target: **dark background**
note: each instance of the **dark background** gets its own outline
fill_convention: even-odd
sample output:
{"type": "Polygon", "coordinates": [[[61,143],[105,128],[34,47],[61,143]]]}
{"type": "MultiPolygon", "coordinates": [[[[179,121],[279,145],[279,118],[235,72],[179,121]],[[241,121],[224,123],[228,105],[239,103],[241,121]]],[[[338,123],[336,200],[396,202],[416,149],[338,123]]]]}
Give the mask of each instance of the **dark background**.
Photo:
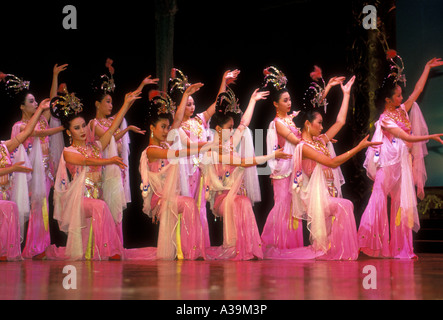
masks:
{"type": "MultiPolygon", "coordinates": [[[[233,88],[244,110],[254,89],[261,86],[263,79],[263,69],[271,64],[286,73],[294,111],[300,108],[303,94],[310,84],[309,74],[315,64],[322,68],[325,81],[334,76],[342,75],[349,79],[352,75],[347,67],[350,51],[352,20],[351,1],[290,0],[256,1],[219,1],[178,0],[175,24],[173,64],[187,75],[191,83],[202,82],[206,85],[194,96],[197,112],[202,112],[214,101],[224,70],[239,68],[241,75],[233,88]]],[[[155,1],[95,2],[59,2],[2,2],[0,6],[1,18],[0,71],[14,74],[31,82],[31,90],[39,101],[49,96],[53,64],[69,64],[68,69],[60,74],[59,83],[66,82],[70,91],[84,100],[86,109],[94,116],[94,106],[88,99],[92,79],[105,71],[104,65],[107,57],[114,59],[116,90],[114,97],[115,112],[120,107],[127,92],[135,89],[147,74],[156,77],[156,8],[155,1]],[[65,30],[62,25],[64,6],[69,4],[77,7],[77,30],[65,30]]],[[[131,172],[132,201],[124,215],[125,247],[156,245],[157,228],[141,210],[140,179],[138,172],[139,156],[148,144],[148,137],[131,134],[130,168],[131,172]]],[[[0,93],[0,105],[3,111],[0,121],[0,137],[8,140],[13,123],[21,118],[19,107],[11,104],[4,93],[0,93]]],[[[273,205],[271,181],[268,176],[259,176],[263,201],[254,206],[260,232],[273,205]]],[[[266,129],[275,115],[274,107],[267,101],[258,103],[250,129],[266,129]]],[[[329,106],[324,125],[327,129],[335,119],[342,97],[340,87],[335,87],[328,96],[329,106]]],[[[147,101],[139,100],[126,115],[127,123],[143,127],[147,101]]],[[[338,154],[347,150],[353,145],[352,132],[347,125],[337,136],[336,150],[338,154]]],[[[214,245],[220,242],[222,224],[213,222],[213,215],[208,211],[214,245]]],[[[344,198],[356,199],[352,185],[348,184],[343,187],[344,198]]],[[[53,242],[64,241],[53,222],[53,242]]],[[[351,174],[352,167],[345,163],[342,168],[346,179],[351,174]]],[[[356,213],[357,224],[360,216],[356,213]]]]}

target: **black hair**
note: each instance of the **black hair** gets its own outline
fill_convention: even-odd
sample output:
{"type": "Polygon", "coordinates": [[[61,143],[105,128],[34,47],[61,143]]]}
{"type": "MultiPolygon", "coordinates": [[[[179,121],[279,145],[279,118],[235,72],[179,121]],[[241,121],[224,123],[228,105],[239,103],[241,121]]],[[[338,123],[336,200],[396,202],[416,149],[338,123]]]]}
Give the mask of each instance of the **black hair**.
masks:
{"type": "Polygon", "coordinates": [[[317,115],[318,114],[322,116],[323,116],[323,114],[322,109],[318,108],[302,108],[299,113],[294,119],[294,122],[296,126],[302,130],[303,130],[306,120],[307,120],[312,123],[315,119],[317,115]]]}
{"type": "Polygon", "coordinates": [[[210,123],[210,128],[215,130],[216,126],[222,127],[232,118],[234,121],[234,127],[238,126],[240,122],[241,115],[240,113],[236,113],[229,111],[226,112],[226,110],[229,106],[230,102],[227,100],[221,97],[225,94],[220,94],[217,98],[215,109],[216,109],[214,114],[211,118],[210,123]]]}
{"type": "Polygon", "coordinates": [[[165,119],[169,120],[169,123],[172,124],[173,120],[173,115],[170,113],[158,113],[159,108],[161,107],[161,103],[156,103],[153,101],[149,101],[148,104],[148,110],[147,115],[145,119],[145,122],[149,136],[151,134],[150,125],[151,125],[155,126],[160,120],[165,119]]]}
{"type": "Polygon", "coordinates": [[[401,87],[397,81],[395,81],[395,77],[391,76],[387,76],[389,77],[385,78],[380,88],[376,90],[375,95],[376,96],[375,103],[379,114],[381,114],[384,110],[386,101],[385,100],[386,98],[390,98],[394,95],[397,88],[398,87],[402,88],[401,87]]]}

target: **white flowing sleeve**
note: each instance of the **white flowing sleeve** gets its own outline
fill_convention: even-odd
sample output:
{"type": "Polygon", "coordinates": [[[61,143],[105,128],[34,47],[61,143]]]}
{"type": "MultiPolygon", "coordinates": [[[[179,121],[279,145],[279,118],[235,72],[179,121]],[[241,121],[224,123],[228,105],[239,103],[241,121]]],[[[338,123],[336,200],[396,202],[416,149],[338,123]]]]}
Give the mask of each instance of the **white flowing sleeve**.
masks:
{"type": "MultiPolygon", "coordinates": [[[[17,172],[12,173],[12,191],[11,200],[17,204],[19,215],[20,229],[21,235],[21,239],[24,239],[24,225],[27,220],[28,222],[30,211],[30,204],[28,184],[32,178],[31,173],[17,172]]],[[[13,163],[20,162],[24,162],[24,167],[32,168],[32,166],[25,149],[21,143],[14,156],[13,163]]]]}
{"type": "MultiPolygon", "coordinates": [[[[118,165],[113,164],[104,166],[103,175],[103,197],[109,208],[116,224],[122,222],[122,215],[123,211],[126,207],[126,201],[124,189],[122,180],[121,171],[118,165]]],[[[103,152],[103,158],[110,158],[118,156],[117,144],[113,135],[109,144],[103,152]]]]}

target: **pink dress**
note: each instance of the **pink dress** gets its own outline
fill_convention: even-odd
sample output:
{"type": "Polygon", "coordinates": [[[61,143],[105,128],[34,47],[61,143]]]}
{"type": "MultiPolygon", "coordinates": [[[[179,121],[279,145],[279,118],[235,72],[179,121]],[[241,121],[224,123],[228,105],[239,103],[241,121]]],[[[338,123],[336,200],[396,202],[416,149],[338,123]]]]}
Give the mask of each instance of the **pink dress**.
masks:
{"type": "MultiPolygon", "coordinates": [[[[370,256],[375,257],[416,258],[413,249],[412,231],[418,232],[420,226],[418,217],[415,184],[419,187],[418,178],[413,169],[420,166],[416,163],[420,157],[415,154],[411,156],[411,145],[391,135],[385,128],[400,128],[410,135],[412,126],[403,104],[393,112],[385,111],[376,124],[376,130],[372,141],[382,141],[383,143],[380,147],[367,149],[365,165],[369,178],[374,180],[373,190],[367,206],[362,216],[358,232],[359,244],[361,251],[370,256]],[[390,228],[388,218],[388,196],[391,196],[391,211],[390,228]]],[[[419,184],[423,187],[424,181],[419,184]]]]}
{"type": "MultiPolygon", "coordinates": [[[[200,213],[201,224],[203,228],[205,243],[206,248],[210,246],[209,228],[208,227],[206,205],[204,185],[200,164],[201,160],[199,156],[192,156],[187,159],[187,173],[189,177],[189,196],[193,198],[196,203],[200,213]]],[[[205,142],[209,141],[210,137],[208,133],[208,124],[205,120],[204,114],[200,113],[194,117],[182,123],[181,127],[192,143],[205,142]]]]}
{"type": "Polygon", "coordinates": [[[218,163],[218,155],[212,151],[208,153],[205,163],[204,171],[206,188],[206,198],[210,203],[213,214],[223,219],[223,244],[218,247],[212,247],[207,250],[208,259],[235,260],[248,260],[256,258],[261,259],[263,258],[262,244],[253,209],[251,200],[248,196],[244,183],[244,179],[245,169],[222,163],[218,163]]]}
{"type": "MultiPolygon", "coordinates": [[[[0,176],[0,252],[0,256],[5,258],[9,261],[22,260],[21,252],[19,214],[17,204],[9,199],[11,199],[11,185],[9,179],[9,175],[0,176]]],[[[1,169],[12,164],[7,147],[2,143],[0,146],[0,153],[1,157],[0,164],[1,169]]]]}
{"type": "Polygon", "coordinates": [[[294,216],[299,219],[305,219],[310,233],[310,239],[311,245],[293,249],[281,250],[278,255],[270,256],[277,259],[312,259],[335,260],[354,260],[358,258],[359,250],[357,238],[357,230],[355,222],[352,201],[338,197],[339,193],[335,183],[333,170],[309,159],[302,159],[302,147],[306,145],[327,156],[332,156],[322,140],[318,140],[314,143],[302,140],[297,146],[295,151],[292,192],[292,211],[294,216]]]}
{"type": "MultiPolygon", "coordinates": [[[[25,140],[23,144],[31,161],[31,165],[34,170],[32,174],[32,180],[30,184],[31,204],[31,212],[29,216],[29,221],[26,239],[26,243],[22,254],[24,258],[31,258],[39,254],[43,253],[50,244],[49,217],[49,204],[48,199],[50,191],[54,183],[54,167],[52,159],[50,158],[49,143],[49,137],[31,137],[25,140]]],[[[20,133],[21,127],[26,125],[28,121],[17,121],[12,128],[11,140],[20,133]]],[[[45,117],[41,116],[36,127],[41,130],[49,129],[49,125],[45,117]]]]}
{"type": "MultiPolygon", "coordinates": [[[[293,166],[293,159],[288,160],[280,159],[274,159],[267,162],[272,171],[271,176],[274,193],[274,206],[268,216],[261,236],[265,259],[269,254],[276,255],[281,250],[295,248],[303,246],[303,227],[301,221],[294,217],[291,212],[292,194],[291,190],[292,182],[291,178],[293,166]]],[[[301,139],[301,132],[295,125],[292,120],[290,121],[276,117],[269,125],[267,140],[269,154],[278,149],[283,148],[285,153],[294,154],[295,146],[276,133],[275,122],[279,121],[285,125],[297,138],[301,139]]]]}
{"type": "MultiPolygon", "coordinates": [[[[66,248],[58,248],[53,245],[46,250],[47,259],[80,260],[104,260],[117,255],[124,259],[123,247],[115,221],[107,202],[103,200],[103,194],[102,167],[94,166],[77,166],[66,163],[62,155],[60,162],[55,185],[54,198],[54,217],[59,223],[60,230],[68,234],[66,248]],[[67,169],[72,179],[71,181],[68,176],[67,169]]],[[[82,154],[88,157],[101,157],[101,148],[99,143],[93,144],[88,143],[86,148],[67,147],[64,151],[82,154]]]]}
{"type": "MultiPolygon", "coordinates": [[[[121,170],[121,174],[125,197],[127,203],[131,202],[130,180],[129,173],[129,145],[130,141],[128,132],[122,138],[116,141],[118,156],[122,158],[127,167],[121,170]]],[[[96,118],[91,120],[89,124],[89,128],[91,129],[90,137],[91,141],[99,140],[100,139],[95,133],[95,129],[97,125],[105,131],[109,129],[114,121],[114,117],[108,117],[110,118],[98,119],[96,118]]],[[[125,129],[127,127],[126,120],[124,119],[119,129],[117,129],[114,135],[125,129]]],[[[123,244],[123,234],[122,223],[118,221],[118,227],[119,233],[123,244]]],[[[109,157],[106,154],[105,157],[109,157]]]]}
{"type": "MultiPolygon", "coordinates": [[[[140,161],[140,171],[142,178],[142,196],[144,201],[143,212],[153,219],[159,221],[159,231],[156,251],[148,248],[131,250],[131,259],[154,259],[169,260],[180,259],[193,260],[201,258],[206,258],[203,228],[201,222],[198,209],[193,198],[180,195],[179,181],[179,166],[177,161],[169,161],[166,159],[158,160],[152,163],[149,162],[146,153],[147,149],[145,149],[142,154],[140,161]]],[[[160,148],[162,147],[152,145],[147,148],[160,148]]],[[[165,143],[165,148],[170,147],[165,143]]]]}

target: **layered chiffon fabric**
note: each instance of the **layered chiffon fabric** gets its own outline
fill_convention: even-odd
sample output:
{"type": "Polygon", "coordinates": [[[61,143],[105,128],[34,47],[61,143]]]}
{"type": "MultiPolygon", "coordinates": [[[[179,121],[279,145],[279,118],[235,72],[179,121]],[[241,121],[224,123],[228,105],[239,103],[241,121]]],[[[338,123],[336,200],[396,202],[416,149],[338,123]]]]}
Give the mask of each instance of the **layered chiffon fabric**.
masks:
{"type": "Polygon", "coordinates": [[[209,202],[214,215],[222,218],[223,224],[223,245],[216,247],[212,247],[206,251],[209,259],[232,260],[238,260],[263,259],[262,243],[252,207],[254,201],[249,196],[250,192],[244,181],[245,169],[241,167],[236,167],[228,164],[218,163],[218,153],[210,151],[206,156],[204,170],[206,190],[206,198],[209,202]]]}
{"type": "MultiPolygon", "coordinates": [[[[69,179],[66,163],[62,155],[59,163],[54,193],[54,218],[58,221],[60,230],[68,234],[66,248],[57,248],[53,245],[45,251],[48,259],[80,260],[105,260],[116,255],[124,259],[123,246],[116,218],[121,218],[121,199],[116,203],[104,201],[98,198],[92,198],[86,188],[87,174],[91,172],[100,173],[102,168],[98,167],[78,166],[69,166],[70,172],[73,179],[69,179]]],[[[117,167],[114,171],[118,173],[112,177],[104,177],[105,185],[107,180],[121,182],[120,172],[117,167]]],[[[77,152],[73,147],[64,149],[68,152],[77,152]]],[[[113,192],[103,190],[103,194],[108,193],[108,197],[112,196],[113,192]]],[[[108,187],[115,192],[122,189],[114,187],[108,187]]],[[[101,151],[101,146],[98,142],[97,147],[101,151]]],[[[113,137],[110,143],[115,143],[113,137]]]]}
{"type": "Polygon", "coordinates": [[[330,168],[324,167],[320,164],[308,159],[302,159],[302,149],[306,142],[302,141],[296,147],[294,159],[294,171],[291,177],[293,182],[292,191],[292,211],[295,218],[306,220],[311,242],[309,246],[277,251],[276,250],[268,252],[268,258],[281,259],[302,259],[349,260],[357,260],[359,251],[353,204],[349,200],[337,197],[334,185],[334,180],[331,176],[330,168]],[[329,179],[324,176],[327,171],[329,179]]]}
{"type": "MultiPolygon", "coordinates": [[[[46,137],[30,137],[23,143],[29,156],[29,160],[33,170],[31,176],[32,178],[29,185],[31,210],[30,212],[26,237],[26,242],[22,254],[24,258],[31,258],[39,254],[43,253],[50,244],[49,219],[49,204],[48,202],[49,194],[54,182],[54,163],[50,155],[50,139],[47,135],[46,137]],[[48,154],[43,155],[43,148],[48,149],[48,154]]],[[[11,139],[19,134],[22,126],[27,123],[20,121],[13,125],[11,139]]],[[[40,129],[48,129],[49,125],[45,117],[41,116],[38,125],[40,129]]]]}
{"type": "Polygon", "coordinates": [[[413,144],[413,148],[402,140],[390,135],[384,128],[399,128],[410,134],[415,127],[419,135],[426,134],[427,128],[417,104],[414,104],[409,118],[403,105],[395,111],[395,118],[386,112],[382,114],[376,125],[373,141],[383,141],[382,145],[376,148],[367,149],[364,166],[369,177],[374,180],[373,191],[361,219],[358,233],[360,250],[371,257],[416,258],[413,247],[412,231],[417,232],[420,226],[417,208],[415,185],[420,197],[424,196],[423,188],[426,178],[423,158],[427,153],[424,143],[413,144]],[[391,200],[391,207],[388,209],[388,196],[391,200]],[[388,211],[390,211],[390,223],[388,219],[388,211]]]}
{"type": "Polygon", "coordinates": [[[20,231],[19,214],[17,204],[11,201],[0,200],[0,257],[5,257],[9,261],[17,261],[22,259],[21,250],[20,231]]]}
{"type": "MultiPolygon", "coordinates": [[[[261,235],[265,258],[269,254],[275,255],[279,250],[284,250],[303,246],[303,229],[301,221],[293,217],[291,204],[292,202],[292,183],[291,176],[294,164],[293,159],[272,159],[267,162],[271,170],[271,179],[273,187],[274,197],[274,205],[269,213],[261,235]]],[[[269,124],[267,136],[267,153],[270,154],[283,145],[283,152],[293,155],[295,150],[295,145],[279,136],[276,129],[275,122],[279,121],[286,125],[297,138],[301,138],[299,130],[293,125],[288,126],[277,118],[269,124]]]]}
{"type": "MultiPolygon", "coordinates": [[[[159,160],[152,163],[148,161],[146,150],[144,150],[140,160],[140,172],[142,179],[143,212],[153,219],[159,221],[159,231],[157,244],[157,248],[144,248],[131,250],[130,255],[130,259],[151,259],[170,260],[181,259],[194,260],[199,258],[206,259],[204,234],[199,212],[196,204],[193,198],[180,195],[179,171],[180,167],[178,161],[173,160],[170,162],[166,159],[159,160]]],[[[147,148],[154,148],[158,146],[150,146],[147,148]]]]}

